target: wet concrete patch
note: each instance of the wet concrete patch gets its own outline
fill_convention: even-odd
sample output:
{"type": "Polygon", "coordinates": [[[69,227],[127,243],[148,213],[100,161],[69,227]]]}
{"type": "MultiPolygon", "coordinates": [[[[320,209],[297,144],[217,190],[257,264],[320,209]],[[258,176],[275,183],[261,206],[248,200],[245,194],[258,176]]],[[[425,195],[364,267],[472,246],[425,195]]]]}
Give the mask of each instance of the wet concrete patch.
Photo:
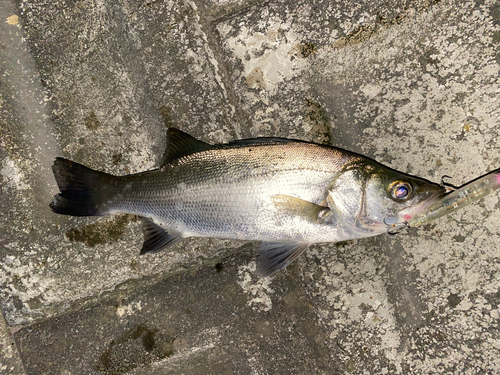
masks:
{"type": "Polygon", "coordinates": [[[152,363],[174,355],[174,343],[176,338],[165,334],[159,333],[159,329],[143,324],[139,324],[125,332],[118,338],[112,340],[109,344],[107,349],[100,355],[98,364],[96,370],[101,373],[108,375],[116,375],[123,374],[134,368],[152,363]]]}

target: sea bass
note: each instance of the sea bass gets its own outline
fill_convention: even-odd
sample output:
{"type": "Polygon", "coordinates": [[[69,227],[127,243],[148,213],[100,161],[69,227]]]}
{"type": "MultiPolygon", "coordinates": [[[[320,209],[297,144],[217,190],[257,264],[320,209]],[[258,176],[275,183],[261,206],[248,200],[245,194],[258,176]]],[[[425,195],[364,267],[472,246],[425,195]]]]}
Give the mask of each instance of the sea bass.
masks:
{"type": "Polygon", "coordinates": [[[278,138],[258,138],[234,141],[226,144],[212,145],[202,142],[179,130],[170,128],[167,132],[166,150],[158,169],[125,176],[116,176],[93,170],[75,162],[62,158],[55,159],[53,170],[60,191],[49,206],[55,213],[76,216],[97,216],[118,213],[134,214],[140,218],[145,238],[141,254],[158,252],[187,237],[206,237],[256,241],[261,241],[257,258],[257,275],[264,277],[284,268],[300,255],[308,246],[315,243],[336,242],[379,235],[398,227],[424,211],[446,193],[446,187],[393,170],[363,156],[337,148],[303,141],[278,138]]]}

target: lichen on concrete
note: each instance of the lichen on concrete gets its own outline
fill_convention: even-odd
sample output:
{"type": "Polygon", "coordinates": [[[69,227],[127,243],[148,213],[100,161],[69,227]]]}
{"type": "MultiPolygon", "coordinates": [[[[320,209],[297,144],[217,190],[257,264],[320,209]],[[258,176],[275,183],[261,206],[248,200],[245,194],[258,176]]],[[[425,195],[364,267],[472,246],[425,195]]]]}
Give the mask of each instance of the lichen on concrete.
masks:
{"type": "Polygon", "coordinates": [[[269,311],[272,307],[272,301],[270,295],[275,291],[271,288],[272,278],[258,278],[255,274],[256,266],[256,262],[252,261],[247,265],[240,267],[238,271],[238,284],[248,297],[247,306],[252,307],[252,309],[257,309],[261,311],[269,311]]]}

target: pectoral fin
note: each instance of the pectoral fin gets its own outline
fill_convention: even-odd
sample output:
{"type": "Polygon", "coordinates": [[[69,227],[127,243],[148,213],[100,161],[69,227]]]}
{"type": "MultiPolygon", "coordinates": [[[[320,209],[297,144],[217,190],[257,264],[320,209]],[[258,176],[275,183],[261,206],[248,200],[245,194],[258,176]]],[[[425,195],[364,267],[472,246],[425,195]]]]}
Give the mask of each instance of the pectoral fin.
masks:
{"type": "Polygon", "coordinates": [[[303,252],[310,245],[309,243],[295,242],[289,241],[291,242],[269,242],[261,243],[257,257],[257,263],[256,272],[259,277],[267,277],[280,270],[285,268],[303,252]]]}
{"type": "Polygon", "coordinates": [[[145,238],[143,246],[140,252],[140,256],[147,253],[155,253],[160,251],[168,247],[173,245],[183,239],[178,235],[168,234],[163,228],[153,222],[150,218],[140,217],[143,232],[145,238]]]}
{"type": "Polygon", "coordinates": [[[314,223],[323,224],[331,217],[333,213],[330,208],[322,206],[294,197],[286,195],[271,195],[271,200],[276,208],[291,215],[303,217],[314,223]]]}

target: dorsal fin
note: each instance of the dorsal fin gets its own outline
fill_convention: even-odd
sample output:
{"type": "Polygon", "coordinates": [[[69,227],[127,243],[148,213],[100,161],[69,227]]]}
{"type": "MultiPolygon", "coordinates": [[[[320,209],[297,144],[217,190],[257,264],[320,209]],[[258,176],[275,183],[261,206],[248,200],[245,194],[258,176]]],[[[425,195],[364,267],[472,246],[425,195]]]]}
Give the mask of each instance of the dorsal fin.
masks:
{"type": "Polygon", "coordinates": [[[217,148],[204,142],[200,141],[186,133],[174,128],[167,129],[166,146],[165,152],[161,160],[160,167],[176,159],[198,152],[216,149],[217,148]]]}
{"type": "Polygon", "coordinates": [[[226,147],[242,147],[250,145],[263,144],[289,143],[292,142],[300,142],[309,143],[307,142],[298,140],[282,138],[274,137],[258,137],[260,138],[255,138],[235,140],[229,142],[224,144],[217,144],[216,146],[221,148],[226,147]]]}

